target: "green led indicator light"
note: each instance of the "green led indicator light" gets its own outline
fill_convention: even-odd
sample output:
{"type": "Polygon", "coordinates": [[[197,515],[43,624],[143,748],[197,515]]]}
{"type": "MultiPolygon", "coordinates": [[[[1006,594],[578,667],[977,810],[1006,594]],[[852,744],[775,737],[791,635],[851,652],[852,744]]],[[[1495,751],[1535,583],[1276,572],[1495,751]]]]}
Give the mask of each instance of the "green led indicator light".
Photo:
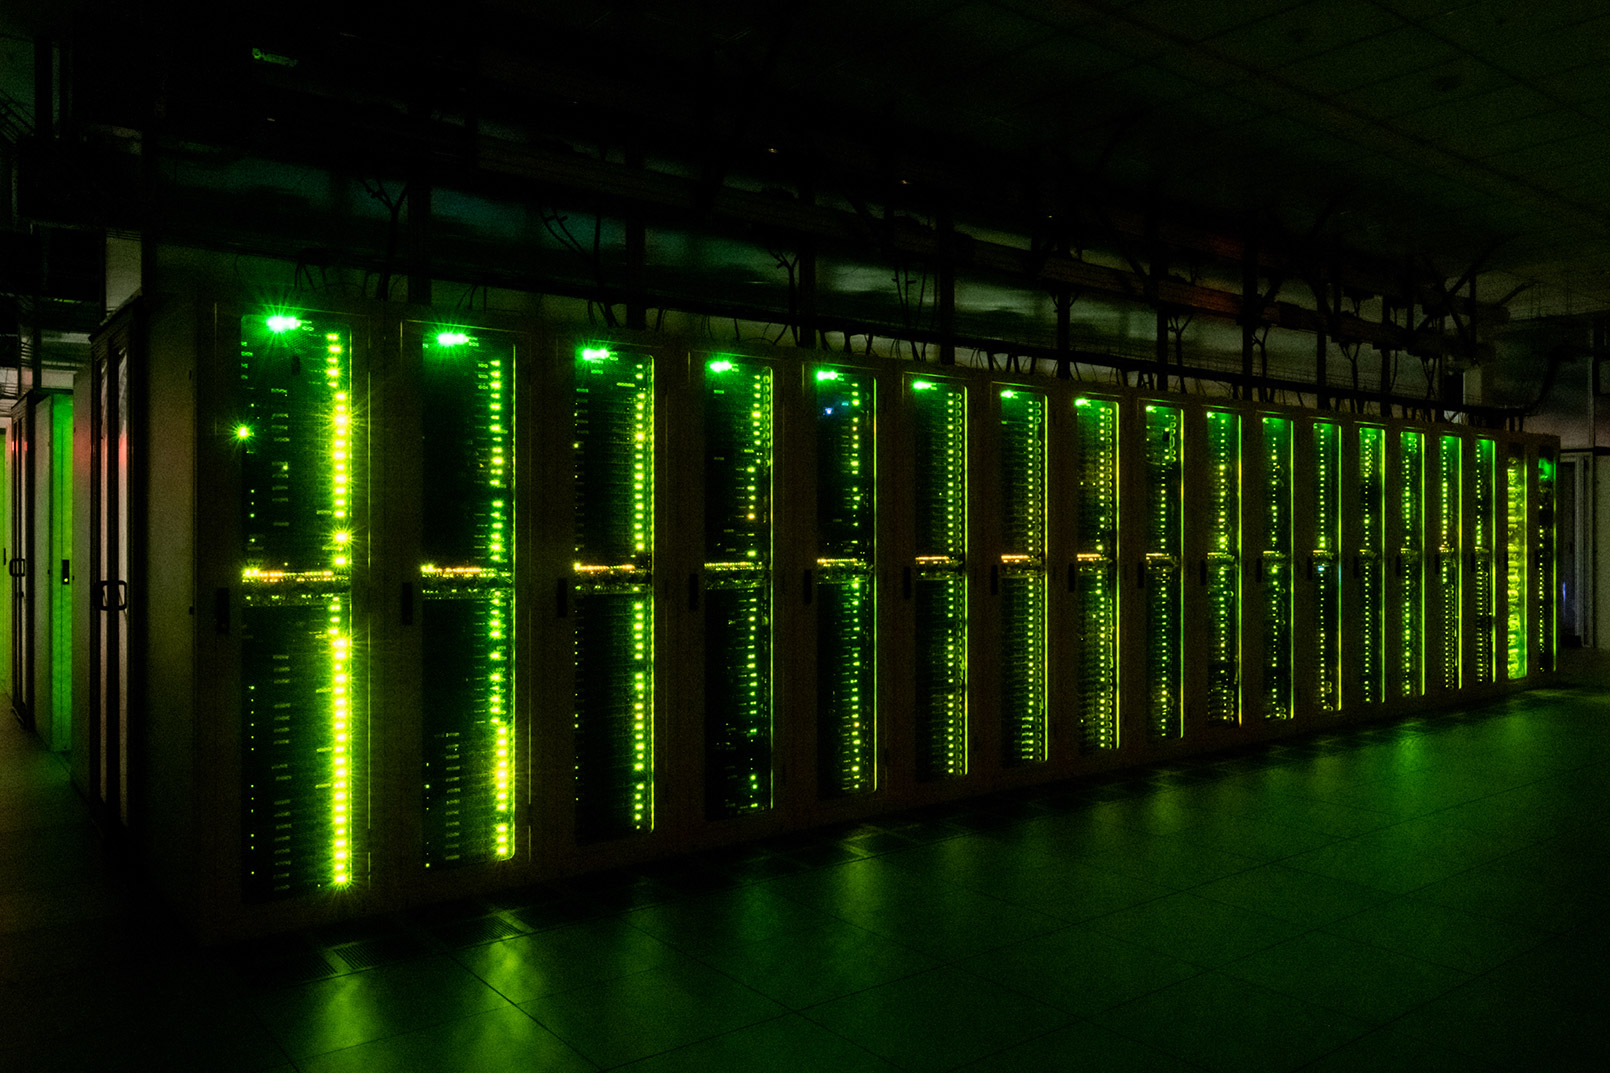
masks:
{"type": "Polygon", "coordinates": [[[591,362],[598,361],[607,360],[613,356],[607,348],[584,348],[581,352],[581,356],[582,360],[591,362]]]}
{"type": "Polygon", "coordinates": [[[915,390],[921,391],[934,389],[935,385],[931,382],[925,381],[914,381],[911,386],[915,390]]]}
{"type": "Polygon", "coordinates": [[[253,431],[249,425],[241,424],[236,427],[234,431],[234,436],[237,441],[246,441],[251,439],[253,435],[253,431]]]}
{"type": "Polygon", "coordinates": [[[707,367],[709,372],[724,372],[733,369],[733,362],[723,359],[710,362],[707,367]]]}
{"type": "Polygon", "coordinates": [[[1002,389],[999,396],[1004,399],[1016,398],[1017,392],[1011,389],[1002,389]]]}
{"type": "Polygon", "coordinates": [[[295,316],[275,315],[267,318],[267,326],[271,332],[279,333],[299,328],[302,322],[295,316]]]}
{"type": "Polygon", "coordinates": [[[839,380],[840,374],[834,370],[820,370],[816,372],[816,379],[819,381],[830,381],[839,380]]]}
{"type": "Polygon", "coordinates": [[[469,336],[465,333],[460,331],[445,331],[438,334],[436,338],[439,345],[446,346],[453,346],[466,344],[469,340],[469,336]]]}

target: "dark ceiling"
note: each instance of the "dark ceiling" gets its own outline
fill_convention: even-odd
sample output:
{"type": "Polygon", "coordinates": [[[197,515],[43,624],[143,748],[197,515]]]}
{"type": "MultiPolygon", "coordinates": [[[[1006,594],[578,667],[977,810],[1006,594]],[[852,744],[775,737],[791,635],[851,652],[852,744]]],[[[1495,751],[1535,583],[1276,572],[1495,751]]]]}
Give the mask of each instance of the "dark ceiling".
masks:
{"type": "Polygon", "coordinates": [[[600,78],[652,88],[684,70],[689,81],[719,85],[727,70],[733,102],[760,100],[805,114],[841,113],[954,157],[960,147],[970,168],[989,169],[999,160],[1033,159],[1095,175],[1109,187],[1158,196],[1233,218],[1259,213],[1298,234],[1321,221],[1332,238],[1363,253],[1416,261],[1452,280],[1479,263],[1481,295],[1492,300],[1525,286],[1511,307],[1517,317],[1610,309],[1610,43],[1610,10],[1599,0],[1299,0],[806,0],[792,4],[642,2],[627,4],[493,4],[565,31],[552,51],[556,66],[596,65],[600,78]]]}

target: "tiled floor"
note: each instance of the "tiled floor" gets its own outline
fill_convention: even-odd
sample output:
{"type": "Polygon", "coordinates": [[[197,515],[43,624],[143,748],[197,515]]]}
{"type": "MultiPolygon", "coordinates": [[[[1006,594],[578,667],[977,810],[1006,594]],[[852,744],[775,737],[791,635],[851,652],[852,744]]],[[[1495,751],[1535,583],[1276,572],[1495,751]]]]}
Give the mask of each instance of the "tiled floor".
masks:
{"type": "Polygon", "coordinates": [[[800,838],[653,871],[205,954],[187,950],[126,904],[57,762],[8,719],[0,734],[0,1070],[505,1070],[1000,1070],[1436,1071],[1602,1069],[1610,1032],[1610,665],[1581,659],[1551,686],[1473,711],[1436,714],[1270,748],[800,838]]]}

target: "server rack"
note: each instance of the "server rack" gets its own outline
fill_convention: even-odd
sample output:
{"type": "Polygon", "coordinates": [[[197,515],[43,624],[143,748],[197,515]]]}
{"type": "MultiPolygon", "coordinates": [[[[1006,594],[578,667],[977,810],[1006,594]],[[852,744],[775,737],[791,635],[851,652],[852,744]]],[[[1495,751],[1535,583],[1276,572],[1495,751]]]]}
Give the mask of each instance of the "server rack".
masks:
{"type": "Polygon", "coordinates": [[[999,464],[996,506],[1000,535],[999,564],[991,564],[992,588],[999,597],[1000,624],[998,661],[1001,716],[1001,763],[1005,768],[1037,763],[1048,759],[1047,660],[1047,554],[1046,449],[1049,402],[1043,393],[1017,388],[999,388],[999,464]]]}
{"type": "Polygon", "coordinates": [[[1464,683],[1464,605],[1465,489],[1464,439],[1456,433],[1436,434],[1437,447],[1436,514],[1437,519],[1436,560],[1436,620],[1434,633],[1438,650],[1437,667],[1438,684],[1442,691],[1458,691],[1464,683]]]}
{"type": "Polygon", "coordinates": [[[656,626],[654,588],[656,575],[656,364],[653,355],[631,348],[589,344],[575,347],[571,354],[570,551],[569,601],[563,612],[570,619],[571,727],[573,739],[573,820],[576,841],[587,844],[651,832],[656,816],[656,626]]]}
{"type": "Polygon", "coordinates": [[[1341,430],[1337,421],[1313,421],[1311,432],[1313,507],[1313,537],[1309,560],[1309,575],[1311,583],[1313,706],[1320,713],[1337,713],[1342,707],[1341,532],[1340,486],[1341,478],[1341,430]]]}
{"type": "Polygon", "coordinates": [[[1394,660],[1395,695],[1400,698],[1422,696],[1425,692],[1425,606],[1424,505],[1426,501],[1424,431],[1399,428],[1397,437],[1396,486],[1392,497],[1394,532],[1392,541],[1395,557],[1395,582],[1392,600],[1396,610],[1392,618],[1395,625],[1394,660]]]}
{"type": "Polygon", "coordinates": [[[814,392],[816,512],[814,600],[816,606],[815,653],[817,770],[818,794],[822,799],[858,795],[877,790],[879,730],[877,716],[877,466],[876,381],[871,371],[841,367],[816,367],[809,385],[814,392]]]}
{"type": "Polygon", "coordinates": [[[1517,680],[1528,676],[1529,646],[1533,633],[1529,626],[1527,602],[1530,591],[1529,562],[1529,542],[1532,534],[1528,508],[1529,468],[1526,464],[1526,449],[1523,444],[1511,443],[1505,457],[1504,517],[1505,521],[1502,567],[1504,573],[1505,645],[1505,675],[1508,680],[1517,680]]]}
{"type": "Polygon", "coordinates": [[[1469,571],[1471,610],[1469,620],[1471,625],[1470,660],[1475,685],[1487,685],[1496,681],[1497,625],[1497,598],[1495,573],[1497,518],[1496,447],[1493,438],[1482,436],[1474,439],[1472,475],[1470,484],[1472,538],[1469,571]]]}
{"type": "Polygon", "coordinates": [[[420,409],[419,486],[423,493],[416,579],[404,583],[403,626],[413,624],[413,584],[419,590],[419,687],[423,863],[426,868],[454,868],[510,859],[516,853],[516,713],[514,688],[517,677],[514,560],[516,523],[515,434],[518,418],[514,388],[515,342],[509,335],[474,329],[422,327],[406,335],[411,358],[417,347],[418,381],[427,404],[420,409]]]}
{"type": "Polygon", "coordinates": [[[1155,742],[1183,737],[1184,731],[1182,687],[1183,602],[1182,598],[1184,458],[1181,408],[1175,405],[1148,401],[1142,404],[1142,511],[1137,580],[1145,591],[1143,616],[1145,704],[1144,719],[1147,740],[1155,742]]]}
{"type": "Polygon", "coordinates": [[[771,809],[773,801],[772,570],[773,371],[768,365],[744,358],[715,357],[704,364],[703,540],[704,554],[704,801],[707,820],[771,809]]]}
{"type": "Polygon", "coordinates": [[[1386,430],[1380,426],[1360,425],[1357,429],[1358,470],[1357,545],[1354,563],[1359,627],[1355,666],[1357,694],[1361,704],[1383,703],[1386,694],[1385,609],[1386,447],[1386,430]]]}
{"type": "Polygon", "coordinates": [[[970,605],[967,574],[969,549],[968,404],[966,385],[955,380],[909,379],[908,401],[913,469],[913,562],[904,570],[906,595],[912,600],[914,619],[914,726],[916,749],[915,777],[920,782],[957,778],[968,773],[970,756],[968,678],[970,605]]]}
{"type": "Polygon", "coordinates": [[[1121,528],[1120,499],[1120,401],[1081,395],[1074,403],[1073,481],[1066,482],[1074,497],[1075,561],[1070,570],[1075,599],[1073,643],[1076,649],[1073,661],[1078,668],[1077,689],[1081,752],[1085,754],[1112,752],[1121,744],[1121,715],[1120,634],[1124,605],[1121,600],[1120,569],[1121,528]]]}
{"type": "Polygon", "coordinates": [[[1533,544],[1536,550],[1536,586],[1533,604],[1533,619],[1536,631],[1535,642],[1538,670],[1548,672],[1555,670],[1558,626],[1556,500],[1557,457],[1546,448],[1540,448],[1536,463],[1536,531],[1533,544]]]}
{"type": "Polygon", "coordinates": [[[1242,609],[1242,523],[1241,512],[1242,416],[1236,412],[1211,408],[1205,415],[1206,437],[1204,454],[1206,473],[1205,551],[1199,568],[1206,610],[1206,718],[1209,723],[1235,725],[1241,723],[1242,609]]]}
{"type": "Polygon", "coordinates": [[[346,322],[304,310],[241,317],[238,356],[240,416],[232,431],[243,493],[240,546],[243,836],[241,881],[247,901],[262,901],[345,887],[367,875],[368,773],[364,631],[354,611],[354,573],[367,565],[366,497],[361,465],[366,455],[365,430],[355,403],[352,329],[346,322]]]}
{"type": "Polygon", "coordinates": [[[1261,679],[1259,693],[1263,717],[1271,719],[1291,719],[1294,713],[1293,651],[1294,647],[1293,612],[1294,584],[1293,533],[1293,420],[1287,416],[1266,414],[1257,417],[1260,440],[1261,478],[1256,500],[1260,516],[1260,544],[1256,567],[1260,590],[1259,645],[1261,679]]]}

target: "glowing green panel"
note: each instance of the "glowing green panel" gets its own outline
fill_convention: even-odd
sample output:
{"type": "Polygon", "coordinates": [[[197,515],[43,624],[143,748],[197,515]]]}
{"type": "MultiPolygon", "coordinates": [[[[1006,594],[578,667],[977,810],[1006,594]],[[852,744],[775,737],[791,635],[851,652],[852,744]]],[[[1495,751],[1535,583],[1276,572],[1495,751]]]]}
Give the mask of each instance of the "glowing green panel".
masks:
{"type": "Polygon", "coordinates": [[[1240,700],[1241,657],[1240,634],[1241,596],[1241,417],[1225,411],[1209,411],[1207,415],[1208,494],[1209,498],[1207,566],[1208,651],[1207,682],[1207,719],[1217,722],[1240,723],[1240,700]]]}
{"type": "Polygon", "coordinates": [[[1373,426],[1361,426],[1358,430],[1359,485],[1358,608],[1358,681],[1362,703],[1379,703],[1385,699],[1385,543],[1385,429],[1373,426]]]}
{"type": "Polygon", "coordinates": [[[1046,539],[1046,435],[1047,402],[1043,394],[1017,389],[1000,390],[1000,520],[1003,543],[1000,568],[1001,627],[999,660],[1002,694],[1002,761],[1006,767],[1042,761],[1047,755],[1046,662],[1047,658],[1045,545],[1046,539]]]}
{"type": "Polygon", "coordinates": [[[1118,544],[1120,513],[1118,403],[1106,400],[1079,398],[1075,406],[1075,522],[1076,532],[1075,595],[1076,599],[1078,690],[1082,750],[1088,752],[1119,747],[1120,686],[1118,652],[1120,598],[1118,544]]]}
{"type": "Polygon", "coordinates": [[[704,384],[704,546],[705,554],[704,637],[705,815],[709,819],[768,809],[772,806],[772,677],[771,600],[773,420],[771,369],[756,362],[721,358],[707,363],[704,384]]]}
{"type": "Polygon", "coordinates": [[[968,765],[967,665],[969,641],[966,575],[967,535],[967,412],[965,387],[950,382],[914,381],[907,396],[913,433],[915,562],[912,594],[915,617],[915,714],[917,778],[929,780],[965,775],[968,765]]]}
{"type": "Polygon", "coordinates": [[[1463,626],[1463,439],[1456,435],[1443,435],[1438,438],[1438,509],[1436,554],[1437,568],[1437,633],[1440,639],[1439,675],[1442,688],[1450,691],[1462,686],[1463,662],[1462,632],[1463,626]]]}
{"type": "Polygon", "coordinates": [[[817,447],[817,575],[816,579],[818,792],[825,798],[868,792],[876,788],[876,647],[874,574],[876,517],[874,383],[870,373],[844,369],[817,369],[814,382],[817,447]]]}
{"type": "Polygon", "coordinates": [[[1396,545],[1400,589],[1397,615],[1399,622],[1396,655],[1398,662],[1398,691],[1400,696],[1419,696],[1425,693],[1424,582],[1424,522],[1422,508],[1425,496],[1424,479],[1424,432],[1403,429],[1400,433],[1399,468],[1396,493],[1398,499],[1396,545]]]}
{"type": "Polygon", "coordinates": [[[1537,525],[1535,542],[1537,558],[1536,587],[1533,609],[1539,670],[1546,672],[1555,669],[1558,618],[1556,572],[1557,549],[1556,544],[1556,461],[1548,455],[1541,455],[1537,462],[1537,525]]]}
{"type": "Polygon", "coordinates": [[[1472,492],[1472,509],[1474,525],[1474,542],[1471,575],[1474,603],[1471,627],[1474,643],[1474,673],[1477,684],[1491,684],[1496,678],[1497,613],[1495,567],[1495,544],[1497,529],[1496,474],[1495,442],[1491,439],[1477,438],[1475,468],[1472,492]]]}
{"type": "Polygon", "coordinates": [[[1181,737],[1184,732],[1181,699],[1182,588],[1181,583],[1182,468],[1181,413],[1177,407],[1145,403],[1143,410],[1142,584],[1145,590],[1145,681],[1148,692],[1144,710],[1148,739],[1157,740],[1181,737]]]}
{"type": "Polygon", "coordinates": [[[1293,714],[1292,631],[1293,570],[1292,549],[1292,421],[1283,417],[1264,416],[1260,419],[1265,467],[1263,487],[1258,490],[1263,514],[1261,564],[1263,587],[1262,622],[1262,687],[1263,713],[1266,718],[1291,718],[1293,714]]]}
{"type": "Polygon", "coordinates": [[[572,509],[574,549],[573,686],[577,839],[587,843],[651,831],[655,813],[654,663],[653,579],[655,540],[655,456],[654,369],[651,357],[599,346],[579,348],[575,364],[572,509]]]}
{"type": "Polygon", "coordinates": [[[244,889],[252,901],[345,886],[363,871],[365,777],[364,670],[352,618],[353,569],[366,560],[366,536],[357,499],[359,462],[365,455],[362,430],[351,403],[350,331],[345,325],[309,314],[279,312],[242,318],[239,358],[240,395],[245,409],[226,441],[239,463],[243,491],[242,620],[244,889]],[[238,425],[253,431],[241,439],[238,425]]]}
{"type": "Polygon", "coordinates": [[[1528,646],[1530,635],[1528,618],[1530,527],[1528,521],[1528,475],[1523,448],[1513,446],[1505,464],[1506,494],[1505,566],[1506,612],[1505,644],[1507,653],[1506,672],[1509,680],[1524,678],[1528,672],[1528,646]]]}
{"type": "Polygon", "coordinates": [[[511,858],[515,852],[514,574],[514,347],[507,337],[482,331],[437,330],[421,338],[421,389],[429,403],[422,412],[422,487],[429,490],[430,509],[423,513],[420,562],[424,824],[424,856],[426,868],[452,867],[511,858]]]}
{"type": "Polygon", "coordinates": [[[1312,656],[1315,706],[1320,712],[1337,712],[1341,705],[1340,680],[1341,657],[1340,590],[1341,560],[1339,493],[1340,467],[1340,437],[1338,424],[1330,422],[1316,422],[1313,427],[1314,537],[1311,555],[1313,588],[1312,656]]]}
{"type": "Polygon", "coordinates": [[[49,568],[40,577],[48,584],[51,632],[51,728],[38,727],[53,749],[66,749],[71,745],[73,700],[73,618],[74,588],[64,582],[59,570],[60,564],[73,560],[73,408],[71,395],[60,395],[50,398],[50,477],[49,502],[51,547],[47,553],[49,568]]]}

